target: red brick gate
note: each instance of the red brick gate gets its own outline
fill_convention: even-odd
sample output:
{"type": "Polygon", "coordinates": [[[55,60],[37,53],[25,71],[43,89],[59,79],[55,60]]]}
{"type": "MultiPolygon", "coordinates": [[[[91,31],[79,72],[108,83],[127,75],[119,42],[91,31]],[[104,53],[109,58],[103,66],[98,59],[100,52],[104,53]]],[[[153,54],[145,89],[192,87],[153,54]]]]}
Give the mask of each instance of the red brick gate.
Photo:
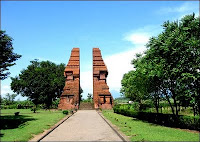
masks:
{"type": "Polygon", "coordinates": [[[68,63],[64,71],[65,81],[65,85],[63,89],[63,93],[61,94],[60,101],[58,107],[58,109],[72,109],[79,108],[80,100],[80,69],[79,52],[79,48],[73,48],[71,52],[71,55],[68,63]]]}
{"type": "Polygon", "coordinates": [[[93,48],[93,94],[94,108],[111,109],[113,105],[113,96],[112,98],[110,91],[109,93],[109,88],[107,84],[106,77],[107,79],[108,72],[107,68],[102,58],[100,49],[98,48],[93,48]]]}
{"type": "MultiPolygon", "coordinates": [[[[79,52],[79,48],[73,48],[71,52],[71,55],[68,63],[64,71],[64,75],[66,79],[65,82],[65,86],[61,95],[60,100],[58,107],[58,109],[73,109],[77,108],[78,110],[80,103],[80,63],[79,58],[80,60],[79,52]]],[[[93,96],[94,108],[96,109],[100,108],[105,109],[111,109],[113,106],[113,96],[112,98],[110,91],[109,93],[109,88],[107,84],[106,80],[108,73],[107,68],[102,58],[100,49],[98,48],[93,48],[93,96]]]]}

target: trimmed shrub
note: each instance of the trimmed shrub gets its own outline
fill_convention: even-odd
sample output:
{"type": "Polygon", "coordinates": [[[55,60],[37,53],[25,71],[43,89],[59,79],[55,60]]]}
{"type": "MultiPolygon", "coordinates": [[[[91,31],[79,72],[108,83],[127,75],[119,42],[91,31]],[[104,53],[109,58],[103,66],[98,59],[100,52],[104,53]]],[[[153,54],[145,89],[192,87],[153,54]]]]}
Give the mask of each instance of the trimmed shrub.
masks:
{"type": "Polygon", "coordinates": [[[147,112],[140,112],[136,111],[133,109],[127,109],[129,107],[126,107],[118,105],[113,108],[113,109],[115,113],[121,114],[127,116],[138,118],[138,119],[143,120],[148,122],[157,124],[166,126],[182,128],[187,129],[200,130],[199,123],[200,125],[200,121],[199,116],[185,116],[183,115],[175,116],[172,114],[153,113],[147,112]],[[124,109],[125,107],[126,109],[124,109]]]}
{"type": "Polygon", "coordinates": [[[197,130],[200,130],[200,125],[199,127],[200,123],[200,119],[199,116],[180,116],[179,119],[179,126],[180,124],[181,128],[185,128],[186,127],[189,129],[196,129],[197,127],[197,130]]]}
{"type": "Polygon", "coordinates": [[[67,114],[66,115],[70,112],[67,110],[63,110],[63,114],[67,114]]]}

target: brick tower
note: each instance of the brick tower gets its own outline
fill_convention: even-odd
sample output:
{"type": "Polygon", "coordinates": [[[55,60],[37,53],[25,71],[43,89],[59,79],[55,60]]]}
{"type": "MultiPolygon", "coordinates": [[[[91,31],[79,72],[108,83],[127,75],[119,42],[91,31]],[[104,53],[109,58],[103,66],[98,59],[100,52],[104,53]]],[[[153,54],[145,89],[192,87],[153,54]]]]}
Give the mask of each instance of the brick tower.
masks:
{"type": "Polygon", "coordinates": [[[79,48],[73,48],[71,52],[71,55],[68,63],[64,71],[65,81],[65,85],[63,89],[63,93],[61,94],[60,101],[58,107],[58,109],[67,110],[72,109],[79,108],[80,100],[80,69],[79,52],[79,48]]]}
{"type": "Polygon", "coordinates": [[[108,73],[107,68],[102,58],[100,49],[98,48],[93,48],[93,94],[94,108],[111,109],[113,105],[113,96],[112,98],[110,91],[109,93],[109,88],[107,84],[106,80],[108,73]]]}

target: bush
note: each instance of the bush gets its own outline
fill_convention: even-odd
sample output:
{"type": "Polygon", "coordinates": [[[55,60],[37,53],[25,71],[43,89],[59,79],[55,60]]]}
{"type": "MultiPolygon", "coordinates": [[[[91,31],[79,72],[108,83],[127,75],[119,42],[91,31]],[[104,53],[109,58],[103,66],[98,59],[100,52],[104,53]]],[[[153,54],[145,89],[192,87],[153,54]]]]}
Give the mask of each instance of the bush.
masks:
{"type": "Polygon", "coordinates": [[[50,108],[53,109],[57,109],[58,107],[59,101],[60,103],[60,98],[57,99],[52,102],[52,104],[50,108]]]}
{"type": "Polygon", "coordinates": [[[7,105],[7,109],[17,109],[17,104],[9,104],[11,105],[7,105]]]}
{"type": "Polygon", "coordinates": [[[182,128],[188,127],[186,128],[191,129],[196,129],[197,127],[197,130],[200,130],[199,126],[200,122],[200,120],[199,116],[180,116],[179,119],[179,124],[181,127],[182,128]]]}
{"type": "Polygon", "coordinates": [[[67,110],[63,110],[63,114],[67,114],[66,115],[70,112],[67,110]]]}
{"type": "Polygon", "coordinates": [[[199,116],[182,116],[184,115],[175,116],[172,114],[153,113],[147,112],[140,112],[136,111],[133,109],[129,109],[128,105],[127,107],[116,105],[113,109],[115,113],[121,114],[127,116],[138,118],[138,119],[147,121],[148,122],[157,124],[167,126],[173,127],[177,127],[187,129],[200,130],[199,123],[200,125],[200,121],[199,116]]]}
{"type": "Polygon", "coordinates": [[[38,110],[40,109],[36,106],[33,106],[31,109],[32,112],[33,110],[33,113],[36,113],[37,109],[38,110]]]}

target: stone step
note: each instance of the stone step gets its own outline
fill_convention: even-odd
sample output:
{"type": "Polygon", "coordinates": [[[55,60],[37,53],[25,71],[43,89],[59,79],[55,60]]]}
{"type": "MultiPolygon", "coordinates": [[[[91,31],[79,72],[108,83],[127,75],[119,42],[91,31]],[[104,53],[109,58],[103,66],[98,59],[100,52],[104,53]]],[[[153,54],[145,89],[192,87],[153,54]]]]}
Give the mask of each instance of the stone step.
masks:
{"type": "Polygon", "coordinates": [[[79,108],[81,110],[93,110],[94,108],[94,104],[90,102],[81,102],[79,108]]]}

